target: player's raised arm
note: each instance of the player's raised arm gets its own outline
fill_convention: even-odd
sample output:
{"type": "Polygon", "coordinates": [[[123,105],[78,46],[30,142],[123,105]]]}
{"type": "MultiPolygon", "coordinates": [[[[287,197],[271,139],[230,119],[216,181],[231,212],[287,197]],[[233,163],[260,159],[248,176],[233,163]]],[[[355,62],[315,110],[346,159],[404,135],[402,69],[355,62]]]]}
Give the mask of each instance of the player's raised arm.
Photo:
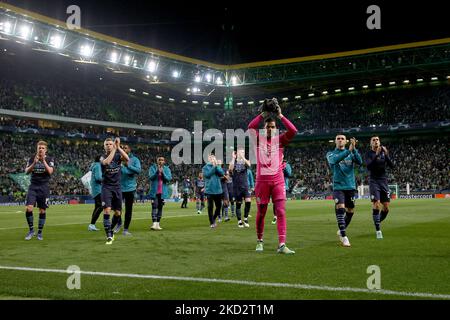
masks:
{"type": "Polygon", "coordinates": [[[350,139],[351,145],[352,150],[351,151],[353,160],[356,164],[360,165],[363,163],[362,158],[359,152],[356,148],[356,146],[357,140],[354,138],[352,138],[350,139]]]}
{"type": "Polygon", "coordinates": [[[42,161],[45,167],[45,169],[50,175],[53,174],[54,171],[53,162],[47,163],[45,154],[42,161]]]}
{"type": "Polygon", "coordinates": [[[276,111],[277,109],[277,116],[281,121],[287,130],[282,136],[281,134],[280,141],[281,145],[285,146],[286,145],[294,138],[298,131],[298,130],[293,123],[288,120],[281,112],[281,108],[277,103],[276,111]]]}
{"type": "Polygon", "coordinates": [[[384,152],[386,164],[392,169],[395,166],[391,158],[390,159],[390,155],[389,152],[385,146],[383,146],[382,145],[381,150],[384,152]]]}
{"type": "Polygon", "coordinates": [[[100,162],[104,165],[110,165],[113,160],[117,150],[113,142],[111,141],[107,141],[106,140],[105,145],[108,145],[108,147],[106,147],[110,149],[110,151],[107,157],[100,162]]]}
{"type": "Polygon", "coordinates": [[[126,173],[135,174],[140,174],[142,170],[140,161],[138,158],[134,157],[128,161],[126,167],[125,165],[125,169],[130,172],[128,172],[126,173]]]}
{"type": "Polygon", "coordinates": [[[373,167],[376,161],[376,158],[379,156],[375,153],[371,153],[373,152],[368,151],[365,156],[365,164],[368,170],[372,170],[373,167]]]}
{"type": "Polygon", "coordinates": [[[124,161],[128,162],[130,160],[128,154],[121,148],[120,143],[120,138],[116,138],[114,142],[116,150],[119,151],[119,152],[122,157],[124,161]]]}
{"type": "Polygon", "coordinates": [[[162,176],[165,182],[170,182],[172,180],[172,176],[170,168],[167,166],[163,166],[162,172],[162,176]]]}
{"type": "Polygon", "coordinates": [[[30,160],[27,164],[26,169],[25,167],[25,172],[26,174],[30,174],[33,170],[35,165],[38,161],[39,160],[37,154],[32,161],[30,158],[30,160]]]}
{"type": "Polygon", "coordinates": [[[326,157],[328,162],[330,165],[334,165],[340,162],[346,158],[350,153],[351,152],[347,149],[343,152],[338,153],[332,152],[333,151],[327,153],[326,157]]]}
{"type": "Polygon", "coordinates": [[[248,128],[249,129],[251,129],[256,130],[256,134],[258,134],[258,129],[259,125],[264,118],[263,117],[262,113],[258,115],[249,123],[248,128]]]}

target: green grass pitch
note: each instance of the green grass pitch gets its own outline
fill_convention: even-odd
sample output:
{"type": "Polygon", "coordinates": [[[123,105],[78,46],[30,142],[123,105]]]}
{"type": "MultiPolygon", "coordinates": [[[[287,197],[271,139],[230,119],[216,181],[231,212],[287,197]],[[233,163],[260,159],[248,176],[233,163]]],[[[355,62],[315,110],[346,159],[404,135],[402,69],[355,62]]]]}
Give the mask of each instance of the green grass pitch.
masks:
{"type": "MultiPolygon", "coordinates": [[[[287,245],[297,253],[291,256],[276,254],[277,240],[276,226],[270,223],[272,216],[270,206],[266,220],[264,253],[255,253],[256,239],[254,221],[256,214],[254,202],[251,213],[251,228],[239,229],[235,220],[220,223],[217,229],[211,231],[205,210],[200,216],[195,213],[195,203],[189,203],[189,209],[179,209],[180,204],[168,203],[165,207],[161,231],[150,231],[150,204],[135,204],[134,219],[131,226],[132,238],[117,234],[113,245],[106,247],[104,231],[88,232],[87,228],[93,205],[52,206],[48,209],[43,241],[23,239],[27,230],[23,207],[0,207],[0,266],[66,270],[69,265],[78,265],[82,271],[249,281],[283,284],[297,284],[318,286],[313,289],[277,286],[262,286],[240,283],[184,281],[177,279],[114,277],[106,275],[81,275],[81,289],[69,290],[65,284],[70,274],[0,269],[0,297],[4,299],[24,298],[43,299],[408,299],[428,298],[402,295],[406,292],[450,295],[450,202],[445,199],[428,199],[424,200],[393,200],[389,216],[382,224],[384,240],[376,240],[372,219],[370,203],[364,200],[357,201],[356,213],[347,231],[352,247],[344,248],[338,245],[336,233],[337,229],[332,201],[287,201],[287,245]],[[389,295],[375,292],[339,291],[330,288],[356,288],[367,289],[367,267],[376,264],[381,270],[381,289],[400,292],[389,295]]],[[[96,225],[102,228],[102,215],[96,225]]],[[[35,226],[37,226],[37,213],[35,209],[35,226]]]]}

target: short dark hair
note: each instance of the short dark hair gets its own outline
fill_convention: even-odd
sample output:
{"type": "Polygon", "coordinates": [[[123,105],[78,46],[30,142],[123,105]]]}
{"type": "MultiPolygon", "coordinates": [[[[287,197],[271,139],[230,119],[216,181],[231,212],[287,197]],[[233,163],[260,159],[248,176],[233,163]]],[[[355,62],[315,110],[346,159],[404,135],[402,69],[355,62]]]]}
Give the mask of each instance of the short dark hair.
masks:
{"type": "Polygon", "coordinates": [[[379,135],[372,135],[370,139],[371,140],[373,139],[371,138],[378,137],[379,139],[379,135]]]}
{"type": "Polygon", "coordinates": [[[340,132],[336,134],[335,137],[336,139],[336,137],[341,135],[346,137],[346,134],[342,132],[340,132]]]}
{"type": "Polygon", "coordinates": [[[100,157],[100,155],[96,155],[98,156],[95,156],[94,161],[96,162],[100,162],[101,155],[100,157]]]}
{"type": "Polygon", "coordinates": [[[266,118],[264,121],[265,123],[276,122],[276,120],[274,118],[270,117],[266,118]]]}

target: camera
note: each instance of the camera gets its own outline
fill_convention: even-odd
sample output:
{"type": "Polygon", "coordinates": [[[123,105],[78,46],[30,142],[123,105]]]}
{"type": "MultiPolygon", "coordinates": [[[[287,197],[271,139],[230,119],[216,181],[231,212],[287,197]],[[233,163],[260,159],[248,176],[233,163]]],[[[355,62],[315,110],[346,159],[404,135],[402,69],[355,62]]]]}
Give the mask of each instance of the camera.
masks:
{"type": "Polygon", "coordinates": [[[277,108],[278,110],[279,106],[278,102],[276,98],[271,98],[273,99],[265,99],[261,106],[260,107],[260,112],[266,112],[277,113],[277,108]]]}

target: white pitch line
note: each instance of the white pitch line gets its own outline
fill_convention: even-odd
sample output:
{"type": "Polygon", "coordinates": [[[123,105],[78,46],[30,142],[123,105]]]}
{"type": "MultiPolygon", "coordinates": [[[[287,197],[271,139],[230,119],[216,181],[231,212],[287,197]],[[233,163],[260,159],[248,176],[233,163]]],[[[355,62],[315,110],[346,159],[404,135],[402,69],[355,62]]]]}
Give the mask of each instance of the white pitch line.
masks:
{"type": "MultiPolygon", "coordinates": [[[[85,222],[82,223],[76,223],[56,224],[46,224],[45,227],[62,226],[74,225],[78,225],[89,224],[85,222]]],[[[183,215],[171,216],[163,217],[164,219],[173,218],[185,217],[189,217],[200,216],[197,214],[193,214],[189,215],[183,215]]],[[[24,229],[28,227],[24,226],[22,227],[18,227],[4,228],[0,228],[0,231],[5,230],[24,229]]],[[[131,220],[151,220],[151,217],[147,218],[134,218],[131,220]]]]}
{"type": "MultiPolygon", "coordinates": [[[[203,278],[172,276],[151,275],[139,274],[109,273],[105,272],[79,271],[78,274],[97,276],[104,276],[126,278],[166,280],[185,281],[193,282],[216,283],[232,284],[250,286],[276,287],[312,290],[338,292],[348,292],[387,295],[393,295],[398,296],[437,299],[450,299],[450,294],[438,294],[414,292],[407,292],[379,289],[381,290],[372,290],[364,288],[342,287],[337,287],[313,285],[288,283],[282,283],[260,282],[239,280],[203,278]]],[[[69,272],[66,270],[22,267],[2,266],[0,264],[0,269],[6,270],[55,273],[73,274],[73,272],[69,272]]]]}

